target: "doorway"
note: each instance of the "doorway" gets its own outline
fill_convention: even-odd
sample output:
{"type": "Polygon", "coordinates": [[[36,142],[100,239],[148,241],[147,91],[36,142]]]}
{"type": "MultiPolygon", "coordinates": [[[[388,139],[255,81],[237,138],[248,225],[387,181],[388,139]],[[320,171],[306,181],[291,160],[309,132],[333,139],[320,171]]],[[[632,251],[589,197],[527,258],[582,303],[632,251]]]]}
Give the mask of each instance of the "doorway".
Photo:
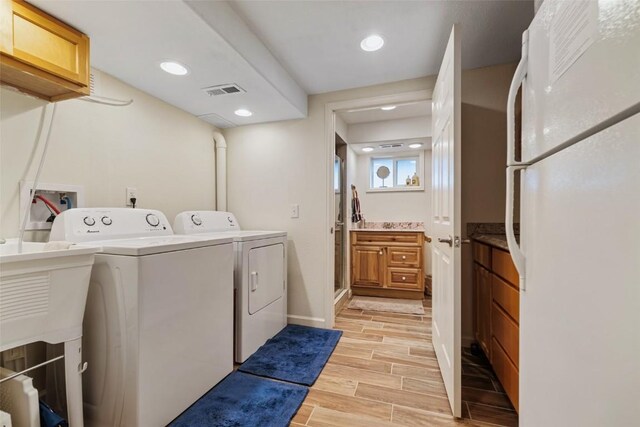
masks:
{"type": "MultiPolygon", "coordinates": [[[[351,247],[350,230],[355,226],[352,222],[352,205],[353,195],[366,193],[368,185],[358,185],[355,181],[357,159],[353,147],[363,148],[363,145],[357,146],[350,144],[347,127],[339,115],[349,112],[363,111],[366,116],[368,110],[395,114],[399,112],[380,109],[390,104],[401,106],[422,102],[430,105],[432,90],[420,90],[390,95],[329,103],[325,105],[327,161],[329,167],[327,215],[329,235],[326,261],[327,269],[327,286],[325,290],[325,312],[329,314],[325,320],[325,327],[334,327],[336,311],[351,297],[351,273],[350,269],[351,257],[351,247]]],[[[427,164],[431,159],[420,159],[427,164]]],[[[402,176],[402,182],[406,181],[407,176],[402,176]]],[[[431,141],[423,141],[427,147],[431,141]]],[[[391,181],[386,179],[384,184],[388,185],[391,181]]]]}
{"type": "Polygon", "coordinates": [[[346,196],[346,170],[347,144],[339,134],[335,133],[334,185],[335,197],[335,238],[334,251],[335,255],[334,260],[334,293],[335,297],[339,297],[346,287],[345,266],[347,262],[346,257],[346,227],[345,227],[347,215],[346,196]]]}

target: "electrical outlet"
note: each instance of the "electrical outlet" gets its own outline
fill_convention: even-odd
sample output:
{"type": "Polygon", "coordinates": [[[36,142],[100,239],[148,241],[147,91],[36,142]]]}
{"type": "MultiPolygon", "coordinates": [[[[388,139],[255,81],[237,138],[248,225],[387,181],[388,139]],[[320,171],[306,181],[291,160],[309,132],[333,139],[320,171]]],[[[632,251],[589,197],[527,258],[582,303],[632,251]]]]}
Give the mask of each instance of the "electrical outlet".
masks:
{"type": "Polygon", "coordinates": [[[133,187],[127,187],[126,190],[126,194],[125,205],[128,206],[132,206],[131,200],[132,198],[136,198],[137,200],[137,189],[133,187]]]}

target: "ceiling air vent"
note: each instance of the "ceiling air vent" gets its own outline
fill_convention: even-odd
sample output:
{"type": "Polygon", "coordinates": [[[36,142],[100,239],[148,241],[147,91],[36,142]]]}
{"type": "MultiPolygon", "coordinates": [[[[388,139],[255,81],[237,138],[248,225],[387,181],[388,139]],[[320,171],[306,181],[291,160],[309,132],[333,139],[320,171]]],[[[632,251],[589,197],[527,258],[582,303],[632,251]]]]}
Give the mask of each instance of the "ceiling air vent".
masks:
{"type": "Polygon", "coordinates": [[[245,93],[246,91],[236,84],[223,84],[225,85],[220,85],[209,87],[202,89],[210,96],[216,96],[232,94],[241,93],[245,93]]]}
{"type": "Polygon", "coordinates": [[[385,144],[379,145],[379,148],[385,149],[394,148],[399,148],[403,146],[403,144],[401,143],[393,143],[389,144],[385,144]]]}

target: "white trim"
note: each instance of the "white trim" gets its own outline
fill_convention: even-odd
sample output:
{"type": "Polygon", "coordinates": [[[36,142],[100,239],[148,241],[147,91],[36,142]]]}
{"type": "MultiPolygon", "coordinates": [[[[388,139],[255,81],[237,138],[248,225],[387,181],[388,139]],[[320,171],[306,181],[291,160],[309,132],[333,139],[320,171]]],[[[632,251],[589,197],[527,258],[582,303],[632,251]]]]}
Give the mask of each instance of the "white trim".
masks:
{"type": "Polygon", "coordinates": [[[342,298],[348,290],[345,288],[343,288],[341,292],[334,298],[334,305],[338,303],[342,298]]]}
{"type": "Polygon", "coordinates": [[[398,187],[376,188],[371,188],[364,191],[367,193],[378,193],[401,192],[417,192],[425,190],[424,186],[420,186],[398,187]]]}
{"type": "Polygon", "coordinates": [[[322,328],[326,325],[325,319],[321,318],[316,318],[305,316],[291,315],[287,315],[287,324],[293,324],[305,326],[322,328]]]}
{"type": "MultiPolygon", "coordinates": [[[[326,198],[325,227],[325,257],[324,261],[325,281],[325,289],[323,293],[323,311],[325,316],[323,320],[325,328],[333,328],[335,319],[334,300],[335,295],[334,282],[334,235],[330,230],[333,226],[335,207],[335,197],[333,181],[333,173],[335,149],[335,111],[373,107],[390,104],[408,103],[433,99],[433,89],[426,89],[389,95],[325,103],[325,146],[326,150],[325,165],[326,198]]],[[[345,270],[349,269],[350,265],[346,264],[345,270]]]]}

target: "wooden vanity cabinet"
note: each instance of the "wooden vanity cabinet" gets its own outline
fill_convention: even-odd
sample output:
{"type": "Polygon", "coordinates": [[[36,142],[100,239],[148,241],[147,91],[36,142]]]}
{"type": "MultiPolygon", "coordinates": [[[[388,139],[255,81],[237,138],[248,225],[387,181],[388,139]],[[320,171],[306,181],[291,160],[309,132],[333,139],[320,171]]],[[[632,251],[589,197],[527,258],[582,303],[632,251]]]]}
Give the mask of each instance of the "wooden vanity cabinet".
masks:
{"type": "Polygon", "coordinates": [[[90,66],[89,59],[89,39],[86,35],[51,16],[39,9],[21,0],[0,0],[0,83],[16,88],[25,93],[50,101],[55,101],[89,95],[90,66]]]}
{"type": "Polygon", "coordinates": [[[351,231],[351,288],[354,295],[361,295],[421,299],[424,292],[424,241],[425,237],[423,232],[397,232],[391,231],[351,231]]]}
{"type": "Polygon", "coordinates": [[[473,241],[473,267],[475,322],[475,336],[482,350],[489,360],[506,393],[517,411],[519,396],[519,301],[518,274],[508,252],[498,248],[473,241]]]}

